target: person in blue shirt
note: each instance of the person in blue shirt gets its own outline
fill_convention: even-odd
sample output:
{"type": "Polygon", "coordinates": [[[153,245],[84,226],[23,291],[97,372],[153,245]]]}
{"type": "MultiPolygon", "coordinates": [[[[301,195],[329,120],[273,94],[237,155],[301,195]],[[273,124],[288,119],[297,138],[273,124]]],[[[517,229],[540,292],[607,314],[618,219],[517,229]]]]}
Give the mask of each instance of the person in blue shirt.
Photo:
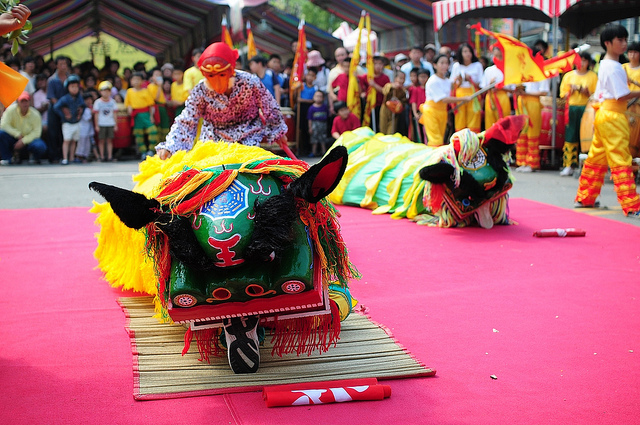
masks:
{"type": "Polygon", "coordinates": [[[249,65],[250,71],[259,78],[263,84],[276,100],[276,101],[280,107],[281,93],[281,87],[277,75],[272,70],[267,67],[268,61],[264,56],[257,55],[250,59],[249,65]]]}
{"type": "MultiPolygon", "coordinates": [[[[52,111],[57,101],[63,97],[67,92],[64,85],[67,77],[70,66],[70,60],[64,56],[58,56],[55,60],[56,69],[54,74],[48,79],[47,84],[46,94],[50,104],[49,111],[52,111]]],[[[63,140],[61,129],[61,122],[57,113],[47,113],[48,141],[47,139],[49,162],[56,162],[60,160],[61,154],[61,148],[63,140]]]]}
{"type": "Polygon", "coordinates": [[[72,74],[65,80],[64,85],[68,92],[57,101],[54,107],[54,111],[60,118],[62,122],[62,132],[63,136],[62,153],[62,158],[61,165],[67,165],[70,161],[74,161],[76,145],[80,137],[80,121],[86,106],[83,98],[80,93],[80,79],[77,75],[72,74]]]}

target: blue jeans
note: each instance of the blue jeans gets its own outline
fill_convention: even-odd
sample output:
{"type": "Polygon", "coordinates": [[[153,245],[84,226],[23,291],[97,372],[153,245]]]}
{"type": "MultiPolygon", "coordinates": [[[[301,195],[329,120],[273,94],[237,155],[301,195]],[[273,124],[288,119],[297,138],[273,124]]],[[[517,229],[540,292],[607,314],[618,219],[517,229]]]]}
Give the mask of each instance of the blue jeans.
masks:
{"type": "MultiPolygon", "coordinates": [[[[18,140],[4,131],[0,130],[0,158],[3,160],[11,160],[13,156],[13,148],[18,140]]],[[[42,139],[38,138],[26,145],[25,145],[28,152],[34,156],[34,159],[39,160],[47,151],[47,147],[45,143],[42,139]]]]}

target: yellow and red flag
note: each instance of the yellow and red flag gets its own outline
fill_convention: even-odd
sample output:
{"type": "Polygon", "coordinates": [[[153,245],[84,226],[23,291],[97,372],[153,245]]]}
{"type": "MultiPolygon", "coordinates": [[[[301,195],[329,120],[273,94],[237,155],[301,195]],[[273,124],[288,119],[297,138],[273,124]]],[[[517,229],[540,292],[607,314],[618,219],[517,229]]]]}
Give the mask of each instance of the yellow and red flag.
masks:
{"type": "Polygon", "coordinates": [[[303,18],[298,25],[298,37],[297,46],[292,69],[290,84],[290,103],[293,108],[295,92],[301,87],[304,77],[304,69],[307,58],[307,49],[306,36],[304,28],[305,22],[303,18]]]}
{"type": "Polygon", "coordinates": [[[492,32],[485,29],[478,23],[470,27],[477,31],[496,39],[498,47],[503,52],[503,61],[494,59],[495,64],[504,73],[504,78],[503,85],[542,81],[556,75],[560,72],[571,70],[574,63],[580,58],[577,50],[573,50],[562,55],[545,60],[541,54],[537,53],[534,58],[532,51],[527,45],[512,37],[502,34],[492,32]]]}
{"type": "Polygon", "coordinates": [[[247,57],[250,59],[257,55],[257,50],[254,39],[251,27],[250,21],[247,21],[246,25],[247,37],[247,57]]]}
{"type": "MultiPolygon", "coordinates": [[[[376,89],[369,85],[367,89],[365,105],[362,121],[362,126],[371,126],[372,117],[372,113],[375,107],[377,95],[376,89]]],[[[369,12],[365,17],[365,25],[368,39],[367,44],[367,58],[366,60],[367,76],[368,81],[373,80],[374,76],[373,54],[373,50],[371,36],[371,25],[369,12]]],[[[376,123],[377,128],[379,128],[379,123],[376,123]]]]}
{"type": "Polygon", "coordinates": [[[230,32],[229,31],[226,16],[223,15],[222,21],[221,24],[222,29],[221,32],[221,42],[223,42],[233,49],[233,44],[230,32]]]}
{"type": "Polygon", "coordinates": [[[362,31],[365,21],[365,12],[363,9],[358,27],[358,37],[353,51],[349,69],[349,79],[347,97],[347,105],[351,112],[359,118],[361,118],[361,112],[360,89],[357,74],[357,70],[360,60],[360,51],[362,31]]]}

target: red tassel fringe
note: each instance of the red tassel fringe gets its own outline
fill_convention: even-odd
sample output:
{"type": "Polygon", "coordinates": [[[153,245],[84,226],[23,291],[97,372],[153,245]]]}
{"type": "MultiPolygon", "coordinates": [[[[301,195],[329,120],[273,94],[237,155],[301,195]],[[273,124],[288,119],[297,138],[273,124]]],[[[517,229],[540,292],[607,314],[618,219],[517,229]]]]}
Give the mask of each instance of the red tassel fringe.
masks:
{"type": "Polygon", "coordinates": [[[199,361],[205,361],[209,364],[211,356],[218,357],[225,355],[220,347],[219,342],[220,328],[210,328],[193,331],[189,328],[185,333],[184,342],[184,347],[182,353],[183,357],[187,353],[190,348],[193,336],[195,336],[199,353],[200,355],[199,361]]]}
{"type": "Polygon", "coordinates": [[[327,351],[331,346],[335,346],[339,338],[341,326],[338,308],[336,303],[330,302],[331,314],[280,320],[276,319],[275,327],[272,331],[272,340],[273,346],[271,354],[281,356],[294,352],[298,355],[305,353],[310,356],[314,350],[318,350],[322,353],[327,351]]]}

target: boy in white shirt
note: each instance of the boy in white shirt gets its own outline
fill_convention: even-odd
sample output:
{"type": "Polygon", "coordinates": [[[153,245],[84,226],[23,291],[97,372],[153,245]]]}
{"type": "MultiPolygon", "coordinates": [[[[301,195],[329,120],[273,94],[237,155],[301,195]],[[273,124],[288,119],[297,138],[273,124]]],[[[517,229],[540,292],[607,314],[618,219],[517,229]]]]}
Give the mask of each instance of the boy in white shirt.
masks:
{"type": "Polygon", "coordinates": [[[109,81],[103,81],[99,86],[101,97],[95,101],[93,108],[94,114],[95,131],[98,136],[98,149],[100,157],[99,160],[114,161],[113,154],[113,141],[114,135],[117,130],[117,122],[114,114],[117,108],[115,100],[111,98],[111,90],[112,86],[109,81]]]}
{"type": "Polygon", "coordinates": [[[616,194],[623,211],[627,217],[640,218],[640,198],[637,193],[631,164],[632,160],[629,150],[630,131],[627,119],[624,113],[627,108],[626,102],[630,99],[640,97],[640,91],[630,92],[627,83],[627,76],[618,58],[627,50],[628,31],[618,24],[606,28],[601,34],[601,45],[607,52],[600,64],[597,87],[594,96],[599,103],[594,122],[594,137],[580,176],[578,189],[575,201],[575,208],[598,207],[596,200],[600,192],[608,166],[610,168],[616,194]]]}

